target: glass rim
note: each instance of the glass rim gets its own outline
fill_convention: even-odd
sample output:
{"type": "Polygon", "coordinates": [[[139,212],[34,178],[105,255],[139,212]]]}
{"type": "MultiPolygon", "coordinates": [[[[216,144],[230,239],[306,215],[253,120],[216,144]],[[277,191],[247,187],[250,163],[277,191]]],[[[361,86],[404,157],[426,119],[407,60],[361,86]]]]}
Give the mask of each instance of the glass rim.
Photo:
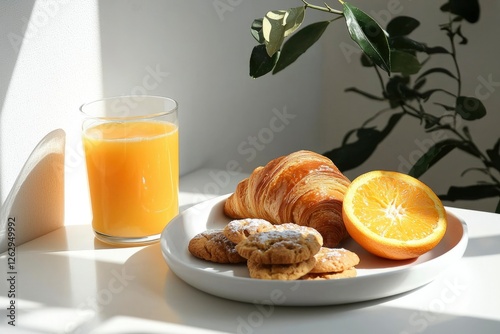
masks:
{"type": "Polygon", "coordinates": [[[156,95],[117,95],[115,96],[105,97],[87,102],[83,103],[79,108],[80,113],[86,117],[90,119],[113,120],[126,120],[147,119],[172,114],[178,110],[178,103],[175,99],[167,97],[156,95]],[[85,108],[98,103],[103,103],[114,100],[120,101],[124,99],[136,99],[138,100],[151,99],[167,101],[172,103],[172,107],[167,110],[159,112],[151,113],[147,113],[143,115],[131,116],[116,116],[94,115],[85,111],[85,108]]]}

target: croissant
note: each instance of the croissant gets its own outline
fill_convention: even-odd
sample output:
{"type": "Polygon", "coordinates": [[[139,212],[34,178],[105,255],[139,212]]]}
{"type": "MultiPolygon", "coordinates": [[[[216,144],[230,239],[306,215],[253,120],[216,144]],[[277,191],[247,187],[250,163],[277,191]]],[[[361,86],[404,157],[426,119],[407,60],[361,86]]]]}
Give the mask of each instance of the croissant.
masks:
{"type": "Polygon", "coordinates": [[[237,186],[235,192],[228,197],[224,204],[224,213],[228,216],[235,219],[250,218],[257,218],[264,219],[274,224],[294,223],[315,228],[323,237],[325,247],[335,247],[348,236],[342,217],[342,205],[345,191],[350,183],[349,179],[343,175],[331,160],[319,154],[309,151],[302,150],[274,159],[264,166],[257,167],[248,178],[241,181],[237,186]]]}

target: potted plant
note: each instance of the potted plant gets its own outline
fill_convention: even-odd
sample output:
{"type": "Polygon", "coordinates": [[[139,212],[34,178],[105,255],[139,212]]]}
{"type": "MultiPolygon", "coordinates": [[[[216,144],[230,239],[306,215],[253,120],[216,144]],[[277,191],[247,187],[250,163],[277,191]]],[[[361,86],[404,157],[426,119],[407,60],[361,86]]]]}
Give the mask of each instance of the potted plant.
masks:
{"type": "MultiPolygon", "coordinates": [[[[476,183],[465,186],[450,186],[446,194],[439,195],[443,201],[472,200],[495,197],[500,199],[500,138],[495,140],[490,148],[483,149],[476,144],[467,124],[482,119],[486,114],[486,109],[481,100],[462,91],[462,78],[457,56],[457,45],[466,45],[468,41],[462,30],[463,25],[477,23],[481,12],[478,0],[449,0],[439,8],[448,14],[448,21],[438,27],[450,42],[448,47],[430,46],[423,42],[412,39],[409,35],[421,25],[417,19],[407,16],[394,17],[384,29],[371,17],[362,10],[348,2],[339,0],[339,10],[326,3],[320,6],[302,0],[302,5],[290,9],[269,11],[266,15],[253,21],[251,31],[258,44],[253,48],[250,58],[250,76],[257,78],[269,73],[276,74],[289,66],[317,42],[332,22],[343,19],[350,36],[362,51],[361,64],[374,72],[378,79],[381,93],[373,93],[353,87],[346,88],[346,92],[352,92],[387,106],[358,127],[347,132],[341,144],[325,153],[344,172],[363,164],[400,123],[403,118],[413,118],[417,127],[428,133],[444,131],[448,134],[436,141],[412,166],[408,173],[418,179],[450,152],[457,150],[476,159],[478,165],[464,169],[462,174],[475,173],[481,176],[476,183]],[[303,26],[305,14],[310,10],[317,10],[331,14],[331,19],[317,22],[303,26]],[[428,88],[431,81],[437,75],[444,76],[454,84],[454,90],[439,88],[428,88]],[[449,61],[449,67],[434,67],[429,60],[434,57],[446,57],[449,61]],[[382,128],[371,126],[373,120],[389,112],[390,116],[382,128]]],[[[500,214],[500,200],[493,210],[500,214]]]]}

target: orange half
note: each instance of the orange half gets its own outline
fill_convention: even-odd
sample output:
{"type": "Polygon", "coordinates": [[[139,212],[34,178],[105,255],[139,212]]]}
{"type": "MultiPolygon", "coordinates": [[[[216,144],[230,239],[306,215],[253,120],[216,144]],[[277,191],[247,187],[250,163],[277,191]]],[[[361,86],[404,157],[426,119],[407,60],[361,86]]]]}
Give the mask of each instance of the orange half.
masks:
{"type": "Polygon", "coordinates": [[[371,171],[360,176],[353,180],[346,191],[343,203],[343,219],[348,232],[355,241],[368,251],[381,257],[392,259],[408,259],[417,257],[427,252],[436,246],[444,236],[447,226],[446,213],[442,203],[436,194],[426,185],[417,179],[402,173],[391,171],[371,171]]]}

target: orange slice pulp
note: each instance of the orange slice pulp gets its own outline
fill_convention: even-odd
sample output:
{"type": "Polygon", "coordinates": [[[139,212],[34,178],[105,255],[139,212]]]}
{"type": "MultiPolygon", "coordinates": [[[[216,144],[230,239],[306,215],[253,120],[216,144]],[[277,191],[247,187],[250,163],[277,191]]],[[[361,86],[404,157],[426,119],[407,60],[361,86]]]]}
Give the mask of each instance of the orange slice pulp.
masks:
{"type": "Polygon", "coordinates": [[[402,173],[391,171],[372,171],[359,176],[353,180],[346,191],[343,203],[343,219],[348,232],[354,240],[369,252],[384,258],[400,260],[414,258],[426,253],[437,245],[443,237],[447,229],[446,213],[442,203],[436,194],[426,185],[417,179],[402,173]]]}

